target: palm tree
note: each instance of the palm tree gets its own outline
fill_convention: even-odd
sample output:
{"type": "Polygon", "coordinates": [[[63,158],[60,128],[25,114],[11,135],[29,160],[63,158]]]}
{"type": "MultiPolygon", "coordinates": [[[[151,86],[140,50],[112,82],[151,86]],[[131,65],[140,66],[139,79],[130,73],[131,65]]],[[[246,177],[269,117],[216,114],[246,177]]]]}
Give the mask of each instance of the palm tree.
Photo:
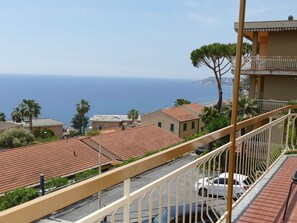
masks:
{"type": "Polygon", "coordinates": [[[5,113],[1,112],[0,113],[0,121],[5,121],[5,113]]]}
{"type": "Polygon", "coordinates": [[[85,133],[84,129],[85,131],[85,114],[89,112],[90,108],[89,102],[83,99],[81,99],[80,103],[77,103],[76,106],[76,110],[81,119],[82,123],[80,124],[82,124],[81,129],[81,133],[83,134],[85,133]]]}
{"type": "Polygon", "coordinates": [[[184,104],[190,104],[191,102],[191,101],[181,98],[177,99],[176,99],[174,103],[174,107],[178,107],[184,104]]]}
{"type": "Polygon", "coordinates": [[[217,109],[213,106],[208,106],[210,107],[205,107],[203,110],[203,112],[201,116],[202,123],[203,121],[205,125],[208,125],[211,121],[219,116],[219,113],[217,109]]]}
{"type": "MultiPolygon", "coordinates": [[[[252,99],[250,99],[247,97],[240,97],[238,100],[237,117],[237,121],[239,122],[253,117],[258,115],[259,113],[259,107],[256,100],[252,99]]],[[[224,109],[223,114],[224,112],[224,115],[230,118],[231,118],[232,110],[232,103],[229,103],[224,109]]],[[[245,134],[245,128],[244,128],[242,129],[241,130],[241,135],[245,134]]]]}
{"type": "Polygon", "coordinates": [[[16,106],[11,114],[11,117],[14,122],[20,123],[23,119],[21,112],[21,108],[19,105],[17,108],[16,106]]]}
{"type": "Polygon", "coordinates": [[[38,117],[40,114],[41,106],[33,99],[23,99],[23,102],[19,105],[22,117],[26,117],[29,118],[29,124],[31,133],[32,131],[32,119],[34,118],[38,118],[38,117]]]}
{"type": "Polygon", "coordinates": [[[137,110],[136,109],[132,109],[128,112],[127,116],[128,114],[128,119],[132,119],[132,123],[135,121],[133,120],[137,120],[139,116],[139,114],[137,110]]]}

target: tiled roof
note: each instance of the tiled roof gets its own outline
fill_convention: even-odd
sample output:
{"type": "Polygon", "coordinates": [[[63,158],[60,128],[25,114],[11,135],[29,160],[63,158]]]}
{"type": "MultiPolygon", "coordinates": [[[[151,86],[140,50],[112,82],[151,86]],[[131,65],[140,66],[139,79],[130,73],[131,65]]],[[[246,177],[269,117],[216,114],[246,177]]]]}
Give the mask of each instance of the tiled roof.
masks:
{"type": "Polygon", "coordinates": [[[192,103],[190,104],[186,104],[181,106],[183,109],[183,107],[187,108],[191,111],[193,111],[200,114],[203,110],[204,108],[204,106],[198,103],[192,103]]]}
{"type": "Polygon", "coordinates": [[[183,109],[180,107],[172,107],[174,108],[162,109],[161,111],[170,116],[179,121],[186,121],[191,120],[199,118],[198,117],[192,113],[183,109]]]}
{"type": "Polygon", "coordinates": [[[151,151],[156,151],[174,144],[181,141],[180,138],[154,125],[147,125],[149,126],[137,127],[133,128],[123,131],[112,133],[106,134],[102,134],[100,139],[100,136],[95,136],[90,138],[99,144],[100,141],[103,147],[111,152],[117,156],[122,160],[126,160],[133,157],[137,157],[142,156],[151,151]]]}
{"type": "MultiPolygon", "coordinates": [[[[244,25],[244,31],[247,32],[263,31],[261,32],[269,31],[267,32],[276,31],[288,31],[297,30],[297,20],[283,20],[279,21],[263,21],[249,22],[245,22],[244,25]]],[[[237,21],[234,25],[235,30],[237,31],[238,29],[238,25],[237,21]]]]}
{"type": "MultiPolygon", "coordinates": [[[[62,125],[65,123],[59,122],[58,121],[48,118],[41,118],[37,119],[33,119],[32,122],[32,126],[35,127],[39,127],[56,126],[62,125]]],[[[29,122],[24,122],[24,127],[29,127],[29,122]]]]}
{"type": "MultiPolygon", "coordinates": [[[[0,150],[0,193],[6,192],[14,189],[39,183],[39,178],[40,174],[44,174],[46,180],[55,177],[68,175],[90,168],[98,166],[98,152],[78,139],[70,139],[53,142],[40,144],[36,145],[4,150],[0,150]]],[[[102,164],[110,162],[111,160],[104,156],[101,156],[102,164]]]]}

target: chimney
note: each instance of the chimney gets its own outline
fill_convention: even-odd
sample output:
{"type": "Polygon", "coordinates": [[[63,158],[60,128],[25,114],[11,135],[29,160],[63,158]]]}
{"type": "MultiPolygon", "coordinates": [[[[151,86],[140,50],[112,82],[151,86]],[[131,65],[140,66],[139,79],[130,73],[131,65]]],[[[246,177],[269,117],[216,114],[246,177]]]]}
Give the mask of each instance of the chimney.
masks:
{"type": "Polygon", "coordinates": [[[293,16],[291,15],[290,15],[288,16],[288,20],[291,20],[289,21],[293,20],[293,16]]]}

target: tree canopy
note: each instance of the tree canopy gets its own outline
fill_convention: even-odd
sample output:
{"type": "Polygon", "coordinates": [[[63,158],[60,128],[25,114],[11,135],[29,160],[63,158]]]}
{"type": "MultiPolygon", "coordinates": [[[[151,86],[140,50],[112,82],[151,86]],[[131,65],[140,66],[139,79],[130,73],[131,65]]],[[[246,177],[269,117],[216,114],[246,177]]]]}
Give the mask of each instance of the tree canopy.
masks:
{"type": "Polygon", "coordinates": [[[85,128],[87,127],[88,123],[88,119],[86,116],[86,115],[90,110],[90,106],[89,102],[83,99],[82,98],[80,102],[76,104],[76,109],[77,113],[72,120],[72,124],[74,128],[79,129],[79,130],[83,135],[85,132],[85,128]]]}
{"type": "Polygon", "coordinates": [[[13,128],[6,130],[0,134],[0,148],[13,148],[27,145],[33,142],[34,141],[34,137],[28,130],[21,128],[13,128]]]}
{"type": "Polygon", "coordinates": [[[5,118],[5,113],[1,112],[0,113],[0,121],[5,121],[6,117],[5,118]]]}
{"type": "Polygon", "coordinates": [[[128,119],[131,119],[132,121],[133,122],[138,119],[139,115],[139,113],[136,109],[132,109],[128,112],[127,116],[128,114],[128,119]]]}
{"type": "Polygon", "coordinates": [[[22,114],[21,113],[21,107],[19,104],[19,106],[14,108],[13,112],[11,113],[11,117],[13,121],[18,123],[22,122],[23,118],[22,114]]]}
{"type": "Polygon", "coordinates": [[[179,98],[177,99],[176,99],[174,103],[174,107],[176,107],[180,106],[184,104],[189,104],[192,102],[183,98],[179,98]]]}
{"type": "Polygon", "coordinates": [[[75,115],[72,119],[72,127],[77,130],[78,130],[80,134],[85,134],[82,131],[87,128],[87,127],[89,123],[88,118],[84,116],[78,115],[80,114],[75,114],[75,115]]]}
{"type": "MultiPolygon", "coordinates": [[[[234,67],[233,59],[236,54],[236,44],[230,44],[212,43],[214,44],[205,45],[191,52],[191,59],[193,66],[198,67],[205,66],[211,69],[216,79],[219,97],[218,96],[217,108],[220,113],[220,109],[221,111],[223,93],[221,80],[222,76],[230,71],[232,67],[234,67]]],[[[251,45],[246,42],[243,46],[242,54],[245,61],[250,60],[251,50],[251,45]]]]}
{"type": "Polygon", "coordinates": [[[38,118],[38,117],[40,114],[41,106],[33,99],[23,99],[22,103],[19,105],[20,109],[20,113],[22,117],[27,117],[29,120],[30,131],[32,132],[32,119],[34,118],[38,118]]]}

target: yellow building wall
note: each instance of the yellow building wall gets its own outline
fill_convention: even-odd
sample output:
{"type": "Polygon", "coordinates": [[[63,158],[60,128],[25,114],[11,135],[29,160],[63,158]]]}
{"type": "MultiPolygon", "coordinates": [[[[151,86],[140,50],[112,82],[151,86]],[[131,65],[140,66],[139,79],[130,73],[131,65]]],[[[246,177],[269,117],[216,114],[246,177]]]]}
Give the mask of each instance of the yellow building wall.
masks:
{"type": "Polygon", "coordinates": [[[179,136],[181,138],[186,138],[193,135],[197,133],[199,128],[199,119],[195,119],[197,120],[194,120],[183,122],[180,123],[180,129],[179,127],[180,131],[179,136]],[[187,130],[184,130],[184,124],[188,125],[187,126],[187,130]],[[192,122],[196,123],[195,124],[195,126],[196,127],[192,128],[192,122]]]}
{"type": "Polygon", "coordinates": [[[269,99],[287,101],[293,100],[297,99],[297,77],[291,76],[265,76],[264,86],[263,99],[269,99]]]}
{"type": "Polygon", "coordinates": [[[162,125],[161,128],[176,135],[177,136],[179,136],[179,122],[176,120],[160,111],[156,111],[148,114],[142,115],[141,120],[141,125],[144,126],[155,124],[157,126],[158,126],[158,122],[161,122],[162,125]],[[170,125],[173,124],[174,124],[174,131],[170,131],[170,125]]]}
{"type": "Polygon", "coordinates": [[[141,120],[141,125],[144,126],[155,124],[157,127],[159,122],[161,123],[161,128],[178,136],[181,138],[185,138],[191,136],[195,134],[199,131],[200,126],[199,125],[199,119],[183,122],[179,122],[179,121],[160,111],[156,111],[148,114],[142,115],[141,120]],[[187,130],[183,131],[183,124],[186,123],[187,125],[187,130]],[[174,124],[174,131],[171,131],[171,124],[174,124]],[[192,128],[192,122],[194,122],[195,128],[192,128]]]}
{"type": "Polygon", "coordinates": [[[266,56],[297,56],[297,31],[287,31],[285,32],[269,32],[268,39],[268,49],[267,51],[268,55],[266,56]]]}

